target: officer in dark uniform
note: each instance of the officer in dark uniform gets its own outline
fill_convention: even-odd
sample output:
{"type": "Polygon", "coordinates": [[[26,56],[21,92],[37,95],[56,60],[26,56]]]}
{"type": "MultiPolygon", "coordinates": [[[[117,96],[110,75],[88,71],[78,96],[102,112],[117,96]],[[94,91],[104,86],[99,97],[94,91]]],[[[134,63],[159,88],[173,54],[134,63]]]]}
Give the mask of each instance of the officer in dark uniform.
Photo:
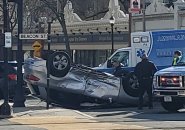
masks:
{"type": "Polygon", "coordinates": [[[122,69],[123,66],[118,59],[114,58],[116,59],[112,59],[111,62],[113,69],[114,67],[113,75],[117,77],[124,78],[126,75],[127,74],[129,73],[123,68],[122,69]]]}
{"type": "Polygon", "coordinates": [[[153,108],[152,95],[152,88],[153,76],[154,74],[157,70],[156,65],[155,67],[154,63],[150,62],[148,59],[147,55],[145,54],[143,54],[140,58],[143,60],[137,64],[134,71],[137,78],[138,78],[139,86],[139,104],[138,109],[142,109],[143,105],[143,96],[146,91],[149,99],[148,105],[149,109],[152,109],[153,108]]]}
{"type": "Polygon", "coordinates": [[[114,75],[117,77],[121,77],[123,73],[123,71],[121,67],[122,67],[122,66],[118,60],[116,59],[112,59],[112,61],[111,61],[114,68],[115,68],[113,74],[114,75]]]}

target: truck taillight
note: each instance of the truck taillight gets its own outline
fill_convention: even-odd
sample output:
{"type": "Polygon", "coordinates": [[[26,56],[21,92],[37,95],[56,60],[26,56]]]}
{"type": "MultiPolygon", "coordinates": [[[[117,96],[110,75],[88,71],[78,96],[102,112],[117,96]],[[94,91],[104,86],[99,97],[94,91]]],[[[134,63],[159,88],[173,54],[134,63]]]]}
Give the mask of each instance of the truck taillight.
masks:
{"type": "Polygon", "coordinates": [[[37,81],[41,80],[39,78],[31,74],[32,75],[26,75],[26,79],[28,80],[37,81]]]}
{"type": "Polygon", "coordinates": [[[8,74],[8,79],[13,80],[17,80],[17,75],[15,74],[8,74]]]}

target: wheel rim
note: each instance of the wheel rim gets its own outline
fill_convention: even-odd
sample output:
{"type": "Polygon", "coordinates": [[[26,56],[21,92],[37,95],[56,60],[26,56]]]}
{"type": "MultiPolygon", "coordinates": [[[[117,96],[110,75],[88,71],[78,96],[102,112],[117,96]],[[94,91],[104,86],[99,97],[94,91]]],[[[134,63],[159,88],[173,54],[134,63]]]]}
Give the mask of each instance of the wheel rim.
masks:
{"type": "Polygon", "coordinates": [[[58,70],[64,70],[66,68],[68,64],[68,60],[66,56],[62,55],[56,55],[53,59],[53,64],[54,68],[56,68],[58,70]]]}
{"type": "Polygon", "coordinates": [[[138,81],[136,77],[137,76],[132,75],[129,80],[130,87],[135,90],[138,89],[139,85],[138,87],[138,81]]]}

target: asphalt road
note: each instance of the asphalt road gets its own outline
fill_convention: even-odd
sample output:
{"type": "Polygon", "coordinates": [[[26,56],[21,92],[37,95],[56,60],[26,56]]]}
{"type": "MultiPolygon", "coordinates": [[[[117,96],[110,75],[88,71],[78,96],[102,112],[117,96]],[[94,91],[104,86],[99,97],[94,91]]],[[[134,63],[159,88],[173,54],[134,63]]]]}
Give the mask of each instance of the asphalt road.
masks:
{"type": "Polygon", "coordinates": [[[59,130],[66,130],[64,129],[71,130],[126,130],[144,129],[155,130],[185,130],[185,109],[180,110],[180,112],[176,113],[169,113],[164,110],[158,103],[155,103],[155,107],[151,110],[147,108],[142,109],[144,110],[139,110],[135,107],[111,107],[105,105],[101,107],[100,106],[94,107],[95,104],[85,104],[91,107],[86,107],[82,109],[77,110],[71,109],[67,109],[60,106],[51,106],[49,110],[45,110],[46,103],[42,101],[42,102],[38,99],[28,99],[26,102],[26,108],[14,108],[13,113],[14,113],[14,117],[10,119],[0,119],[0,130],[59,130]]]}
{"type": "Polygon", "coordinates": [[[185,109],[180,110],[178,113],[170,113],[166,111],[161,107],[159,103],[155,103],[155,105],[154,109],[150,110],[152,109],[145,108],[142,110],[137,110],[137,108],[135,107],[120,108],[106,109],[97,109],[83,110],[79,110],[82,112],[86,114],[95,120],[101,122],[113,122],[118,124],[127,125],[135,125],[142,126],[148,129],[164,129],[169,130],[173,129],[178,130],[184,129],[185,130],[185,109]]]}

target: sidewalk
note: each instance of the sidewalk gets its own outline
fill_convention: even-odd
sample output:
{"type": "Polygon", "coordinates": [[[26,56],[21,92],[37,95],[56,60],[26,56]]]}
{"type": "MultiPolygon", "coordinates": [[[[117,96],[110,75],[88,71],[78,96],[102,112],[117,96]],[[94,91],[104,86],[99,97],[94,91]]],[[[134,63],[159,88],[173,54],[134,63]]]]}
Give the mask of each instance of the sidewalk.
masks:
{"type": "MultiPolygon", "coordinates": [[[[0,130],[15,130],[13,129],[20,130],[122,130],[126,129],[126,130],[130,129],[134,130],[135,129],[145,129],[147,128],[141,126],[127,125],[123,125],[107,122],[97,122],[94,117],[89,116],[78,111],[74,110],[66,109],[58,107],[53,106],[52,105],[48,111],[46,108],[46,103],[42,102],[38,99],[30,98],[29,97],[25,103],[26,107],[24,108],[13,108],[13,118],[5,119],[0,119],[0,130]]],[[[2,104],[2,102],[0,99],[0,104],[2,104]]]]}

